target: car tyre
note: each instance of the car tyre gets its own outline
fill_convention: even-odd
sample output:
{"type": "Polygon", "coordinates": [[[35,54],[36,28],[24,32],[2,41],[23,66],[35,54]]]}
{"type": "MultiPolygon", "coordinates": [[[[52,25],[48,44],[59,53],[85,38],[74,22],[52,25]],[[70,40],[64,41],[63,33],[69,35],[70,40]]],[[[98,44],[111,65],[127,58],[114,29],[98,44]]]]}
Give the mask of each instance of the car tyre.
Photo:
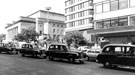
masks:
{"type": "Polygon", "coordinates": [[[24,53],[21,54],[23,58],[25,55],[24,53]]]}
{"type": "Polygon", "coordinates": [[[17,51],[14,49],[13,48],[12,54],[17,54],[17,51]]]}
{"type": "Polygon", "coordinates": [[[48,56],[49,60],[54,60],[54,57],[50,56],[49,57],[48,56]]]}
{"type": "Polygon", "coordinates": [[[79,63],[82,64],[85,62],[83,60],[79,60],[79,63]]]}
{"type": "Polygon", "coordinates": [[[87,61],[90,61],[90,59],[87,55],[87,61]]]}
{"type": "Polygon", "coordinates": [[[107,68],[111,68],[112,66],[112,64],[108,61],[107,61],[103,63],[103,66],[107,68]]]}
{"type": "Polygon", "coordinates": [[[69,58],[69,62],[71,63],[75,63],[75,59],[73,58],[69,58]]]}

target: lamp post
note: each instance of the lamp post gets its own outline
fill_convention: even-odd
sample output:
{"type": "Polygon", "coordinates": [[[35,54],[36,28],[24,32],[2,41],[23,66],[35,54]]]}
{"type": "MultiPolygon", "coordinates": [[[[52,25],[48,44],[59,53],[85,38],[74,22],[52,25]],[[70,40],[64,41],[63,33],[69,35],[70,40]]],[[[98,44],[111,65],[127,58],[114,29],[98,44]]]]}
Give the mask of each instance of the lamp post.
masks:
{"type": "MultiPolygon", "coordinates": [[[[48,20],[46,21],[47,27],[49,26],[49,10],[51,10],[51,7],[47,7],[45,8],[47,10],[47,17],[46,20],[48,20]]],[[[47,39],[50,39],[48,30],[47,30],[47,39]]],[[[47,29],[49,29],[47,28],[47,29]]]]}
{"type": "Polygon", "coordinates": [[[49,23],[49,10],[51,10],[51,7],[46,7],[47,13],[47,23],[49,23]]]}

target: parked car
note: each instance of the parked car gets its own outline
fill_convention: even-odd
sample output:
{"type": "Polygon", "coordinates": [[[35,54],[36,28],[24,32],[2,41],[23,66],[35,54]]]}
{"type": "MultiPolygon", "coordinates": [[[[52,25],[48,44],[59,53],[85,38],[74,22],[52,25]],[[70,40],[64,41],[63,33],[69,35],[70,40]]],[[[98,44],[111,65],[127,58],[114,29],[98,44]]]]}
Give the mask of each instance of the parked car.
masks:
{"type": "Polygon", "coordinates": [[[0,43],[0,53],[5,52],[7,53],[8,51],[7,44],[3,43],[0,43]]]}
{"type": "Polygon", "coordinates": [[[114,67],[115,65],[115,67],[120,65],[125,66],[134,66],[135,68],[135,45],[120,44],[109,44],[107,45],[103,48],[102,53],[97,56],[97,60],[101,63],[102,63],[104,67],[114,67]]]}
{"type": "Polygon", "coordinates": [[[17,44],[16,44],[9,42],[7,45],[8,50],[7,53],[12,54],[18,54],[18,51],[17,44]]]}
{"type": "Polygon", "coordinates": [[[89,46],[80,46],[78,49],[78,51],[84,52],[85,53],[91,49],[89,46]]]}
{"type": "Polygon", "coordinates": [[[45,52],[46,52],[43,48],[42,50],[42,46],[41,48],[38,44],[32,44],[26,43],[28,44],[23,44],[21,50],[20,48],[19,53],[23,56],[30,55],[34,57],[42,57],[42,58],[46,57],[45,52]]]}
{"type": "Polygon", "coordinates": [[[50,59],[48,60],[54,60],[55,58],[62,59],[66,59],[70,61],[68,62],[75,63],[75,61],[79,61],[80,63],[84,63],[84,53],[78,51],[74,51],[68,50],[67,46],[64,44],[53,44],[49,45],[49,46],[46,52],[46,56],[50,59]]]}
{"type": "Polygon", "coordinates": [[[100,54],[101,50],[101,48],[91,48],[90,50],[86,52],[86,55],[88,59],[88,61],[91,60],[96,61],[97,63],[98,59],[97,61],[97,56],[100,54]]]}

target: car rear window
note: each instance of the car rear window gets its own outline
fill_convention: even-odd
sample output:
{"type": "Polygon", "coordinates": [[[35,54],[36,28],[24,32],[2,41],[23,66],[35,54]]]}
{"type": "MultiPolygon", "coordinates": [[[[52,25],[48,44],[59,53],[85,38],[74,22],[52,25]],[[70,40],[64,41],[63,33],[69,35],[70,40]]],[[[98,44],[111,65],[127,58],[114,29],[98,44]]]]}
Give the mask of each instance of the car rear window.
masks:
{"type": "Polygon", "coordinates": [[[135,47],[129,46],[109,46],[105,48],[104,47],[103,52],[108,53],[122,54],[130,54],[135,52],[135,47]]]}

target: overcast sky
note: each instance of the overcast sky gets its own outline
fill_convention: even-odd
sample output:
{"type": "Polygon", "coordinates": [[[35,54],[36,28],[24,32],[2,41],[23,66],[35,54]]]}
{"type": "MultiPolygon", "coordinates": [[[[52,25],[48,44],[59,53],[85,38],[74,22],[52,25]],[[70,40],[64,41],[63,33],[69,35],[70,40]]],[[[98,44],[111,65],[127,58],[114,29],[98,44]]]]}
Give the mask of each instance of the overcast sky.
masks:
{"type": "Polygon", "coordinates": [[[15,20],[19,17],[22,16],[26,16],[36,11],[41,10],[45,10],[45,7],[49,6],[53,8],[49,11],[65,14],[64,13],[64,4],[65,0],[1,0],[0,3],[0,34],[3,33],[5,33],[5,27],[7,24],[8,23],[13,23],[11,22],[15,20]]]}

